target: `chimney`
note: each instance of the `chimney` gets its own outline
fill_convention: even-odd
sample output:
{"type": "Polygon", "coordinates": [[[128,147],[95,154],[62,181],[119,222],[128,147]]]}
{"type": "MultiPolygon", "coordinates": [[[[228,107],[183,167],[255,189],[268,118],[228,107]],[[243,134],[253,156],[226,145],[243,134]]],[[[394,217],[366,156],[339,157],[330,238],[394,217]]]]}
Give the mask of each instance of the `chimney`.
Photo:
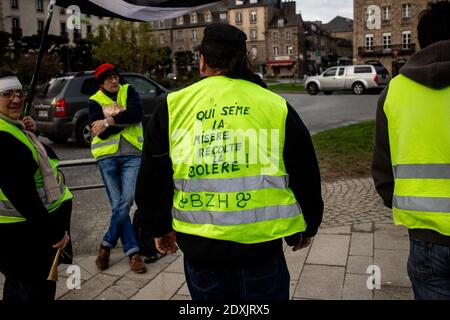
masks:
{"type": "Polygon", "coordinates": [[[284,17],[289,16],[296,15],[296,1],[294,0],[286,0],[282,2],[282,11],[284,17]]]}

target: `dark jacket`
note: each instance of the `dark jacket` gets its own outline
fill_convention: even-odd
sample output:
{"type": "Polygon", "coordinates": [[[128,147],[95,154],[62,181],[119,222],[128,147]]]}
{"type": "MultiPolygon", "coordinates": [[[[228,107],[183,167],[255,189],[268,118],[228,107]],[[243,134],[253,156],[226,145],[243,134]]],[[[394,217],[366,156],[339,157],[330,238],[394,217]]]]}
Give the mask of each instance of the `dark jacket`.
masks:
{"type": "MultiPolygon", "coordinates": [[[[141,168],[138,176],[135,200],[139,209],[143,213],[145,222],[155,237],[160,237],[172,231],[172,220],[171,211],[173,203],[173,176],[172,165],[169,153],[168,107],[165,103],[157,109],[147,130],[144,141],[143,155],[141,168]]],[[[284,159],[286,170],[289,175],[289,186],[292,190],[302,209],[307,225],[305,235],[310,237],[315,235],[322,220],[323,206],[319,168],[309,132],[294,109],[288,106],[284,152],[284,159]]],[[[244,244],[228,241],[209,239],[177,232],[177,242],[183,252],[190,262],[205,265],[221,266],[255,264],[282,251],[282,239],[256,244],[244,244]]]]}
{"type": "MultiPolygon", "coordinates": [[[[38,195],[35,184],[34,175],[38,167],[29,148],[8,132],[0,132],[0,144],[5,151],[0,158],[0,187],[10,202],[27,221],[23,222],[7,224],[0,224],[0,272],[7,274],[17,274],[21,277],[46,278],[55,253],[51,246],[62,239],[65,231],[70,231],[70,219],[72,204],[71,200],[66,201],[57,209],[49,214],[38,195]],[[34,267],[30,269],[30,262],[34,267]]],[[[44,145],[50,158],[57,159],[56,155],[50,147],[44,145]]],[[[71,256],[71,246],[65,249],[71,256]]]]}
{"type": "MultiPolygon", "coordinates": [[[[142,102],[139,95],[134,88],[130,85],[128,88],[127,97],[127,107],[125,111],[121,112],[113,117],[115,123],[121,125],[141,123],[144,114],[143,109],[142,102]]],[[[89,99],[88,105],[89,119],[91,123],[98,120],[105,119],[102,108],[96,101],[89,99]]],[[[122,131],[123,127],[114,126],[110,126],[102,133],[99,136],[100,139],[106,139],[110,136],[118,133],[122,131]]],[[[117,93],[111,93],[103,89],[103,93],[109,97],[114,101],[118,100],[117,99],[117,93]]]]}
{"type": "MultiPolygon", "coordinates": [[[[413,55],[406,64],[400,71],[401,74],[427,87],[435,89],[442,89],[450,86],[450,40],[439,42],[431,45],[413,55]]],[[[376,119],[376,124],[375,143],[372,166],[372,171],[376,189],[387,207],[392,208],[393,195],[394,189],[394,179],[392,169],[389,141],[387,118],[384,111],[384,105],[390,87],[387,87],[379,98],[376,119]]],[[[450,245],[450,238],[431,230],[414,229],[409,231],[411,236],[428,241],[441,244],[450,245]]]]}

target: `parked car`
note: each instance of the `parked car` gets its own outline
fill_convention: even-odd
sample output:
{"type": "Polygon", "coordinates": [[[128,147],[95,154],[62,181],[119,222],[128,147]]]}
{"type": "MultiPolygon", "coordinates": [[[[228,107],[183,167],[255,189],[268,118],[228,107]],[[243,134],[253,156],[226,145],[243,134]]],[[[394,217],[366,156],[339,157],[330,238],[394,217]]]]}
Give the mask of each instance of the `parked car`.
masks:
{"type": "Polygon", "coordinates": [[[339,66],[330,68],[324,71],[321,75],[309,77],[305,81],[305,88],[310,95],[315,95],[320,91],[327,95],[333,94],[331,92],[338,91],[351,90],[355,94],[359,95],[363,94],[370,89],[380,89],[385,87],[389,82],[389,77],[383,77],[378,75],[376,68],[372,65],[355,65],[351,66],[339,66]]]}
{"type": "MultiPolygon", "coordinates": [[[[36,121],[39,132],[54,142],[61,143],[66,141],[71,137],[75,139],[78,144],[85,147],[89,147],[92,140],[88,117],[88,100],[99,88],[98,84],[93,71],[63,74],[52,79],[41,87],[38,91],[36,97],[33,101],[32,114],[36,121]]],[[[128,83],[133,86],[140,95],[143,102],[144,112],[144,129],[153,112],[166,98],[169,91],[158,83],[142,75],[135,73],[121,73],[121,82],[128,83]]]]}
{"type": "Polygon", "coordinates": [[[389,72],[385,66],[378,60],[369,60],[364,62],[366,63],[364,64],[373,65],[376,69],[377,73],[381,79],[387,79],[388,81],[389,82],[391,78],[389,72]]]}

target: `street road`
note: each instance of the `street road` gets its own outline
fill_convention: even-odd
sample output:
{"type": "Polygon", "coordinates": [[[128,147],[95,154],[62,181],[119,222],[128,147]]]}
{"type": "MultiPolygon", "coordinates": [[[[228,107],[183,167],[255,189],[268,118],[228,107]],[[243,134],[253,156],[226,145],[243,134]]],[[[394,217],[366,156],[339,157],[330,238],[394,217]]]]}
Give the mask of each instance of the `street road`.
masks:
{"type": "MultiPolygon", "coordinates": [[[[282,94],[299,114],[311,133],[315,133],[324,130],[375,118],[376,107],[378,95],[355,96],[351,94],[335,94],[328,96],[320,94],[316,96],[310,96],[306,94],[282,94]]],[[[105,190],[100,188],[95,190],[73,192],[75,196],[72,217],[72,236],[75,252],[79,254],[95,254],[102,237],[109,223],[110,209],[105,190]]],[[[98,168],[93,165],[89,166],[63,169],[67,186],[75,186],[102,183],[98,168]]],[[[71,140],[64,144],[56,144],[42,137],[42,141],[50,145],[62,160],[82,159],[91,158],[90,150],[86,148],[80,148],[71,140]]]]}

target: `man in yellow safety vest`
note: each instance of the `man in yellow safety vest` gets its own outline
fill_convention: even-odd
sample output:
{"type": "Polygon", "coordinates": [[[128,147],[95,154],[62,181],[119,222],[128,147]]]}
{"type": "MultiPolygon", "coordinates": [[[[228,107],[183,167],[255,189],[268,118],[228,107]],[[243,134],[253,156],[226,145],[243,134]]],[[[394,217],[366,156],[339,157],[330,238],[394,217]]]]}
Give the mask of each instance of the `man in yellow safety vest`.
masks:
{"type": "Polygon", "coordinates": [[[393,208],[394,224],[408,227],[410,238],[410,250],[407,268],[416,299],[450,299],[450,113],[450,2],[442,1],[430,5],[428,9],[421,13],[417,30],[419,42],[422,50],[414,54],[402,69],[400,75],[393,79],[380,98],[377,113],[375,146],[373,160],[373,175],[376,187],[386,206],[393,208]]]}
{"type": "Polygon", "coordinates": [[[199,48],[202,80],[182,90],[170,94],[165,105],[158,108],[146,133],[141,169],[138,178],[136,193],[136,202],[153,234],[159,251],[165,254],[175,252],[178,244],[184,253],[184,266],[187,283],[193,299],[289,299],[289,274],[283,253],[282,238],[295,250],[308,247],[322,220],[323,206],[318,165],[309,133],[296,112],[282,97],[266,89],[262,79],[251,71],[247,55],[246,34],[231,25],[214,24],[205,28],[203,40],[199,48]]]}

